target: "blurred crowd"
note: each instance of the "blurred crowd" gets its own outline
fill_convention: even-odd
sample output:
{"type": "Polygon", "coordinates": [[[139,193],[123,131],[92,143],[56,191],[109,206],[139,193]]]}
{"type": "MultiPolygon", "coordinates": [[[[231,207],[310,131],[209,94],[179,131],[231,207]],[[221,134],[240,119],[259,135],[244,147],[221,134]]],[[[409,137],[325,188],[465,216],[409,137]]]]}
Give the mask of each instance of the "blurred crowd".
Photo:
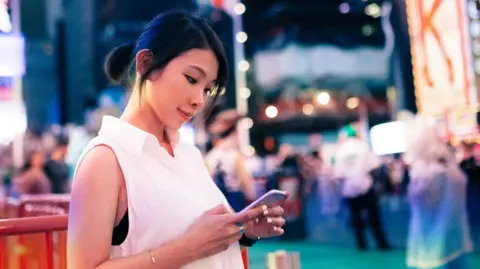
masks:
{"type": "MultiPolygon", "coordinates": [[[[22,138],[22,155],[23,163],[15,164],[13,142],[7,145],[0,145],[0,176],[3,180],[3,184],[9,191],[9,195],[47,193],[68,193],[76,162],[83,148],[95,135],[99,125],[94,123],[81,126],[70,125],[63,127],[53,125],[42,132],[27,130],[22,138]]],[[[273,137],[266,138],[264,144],[268,154],[261,156],[255,155],[245,158],[245,165],[253,181],[251,190],[256,193],[246,195],[252,198],[265,191],[265,180],[277,173],[284,166],[295,162],[295,168],[304,181],[303,185],[303,194],[308,195],[315,191],[323,201],[323,212],[337,213],[340,191],[339,182],[334,181],[335,155],[334,151],[337,146],[330,143],[325,147],[320,134],[311,134],[310,143],[301,148],[285,143],[278,145],[278,141],[273,137]]],[[[381,195],[405,196],[410,179],[408,165],[401,153],[378,157],[380,161],[374,186],[377,193],[381,195]]],[[[451,146],[452,151],[459,165],[468,177],[468,192],[473,196],[480,196],[480,144],[473,144],[462,143],[455,147],[451,146]]],[[[211,147],[205,153],[206,159],[211,161],[213,155],[224,157],[211,147]]],[[[102,111],[102,115],[115,113],[102,111]]],[[[238,146],[234,143],[230,143],[234,149],[238,146]]]]}
{"type": "Polygon", "coordinates": [[[41,131],[29,129],[15,140],[8,144],[0,145],[0,191],[0,196],[5,197],[17,197],[24,194],[48,194],[52,193],[57,194],[70,193],[71,183],[77,162],[84,148],[91,139],[96,136],[100,127],[101,120],[104,115],[120,116],[120,110],[112,107],[103,107],[94,110],[86,114],[87,119],[85,125],[79,125],[69,124],[65,126],[53,125],[48,127],[41,131]]]}
{"type": "MultiPolygon", "coordinates": [[[[480,224],[480,144],[463,144],[456,146],[449,145],[434,131],[427,128],[428,124],[411,120],[407,135],[407,152],[384,156],[376,156],[356,125],[349,125],[342,129],[335,143],[324,143],[320,134],[311,134],[309,144],[299,148],[286,143],[279,144],[273,136],[266,139],[264,144],[267,154],[246,156],[238,149],[237,124],[242,118],[232,110],[219,113],[206,127],[212,139],[210,145],[204,153],[206,165],[213,179],[234,209],[239,211],[268,190],[277,189],[287,191],[290,195],[285,204],[285,215],[287,222],[283,239],[303,240],[307,238],[306,229],[305,206],[307,197],[314,196],[319,200],[317,213],[321,215],[337,215],[342,207],[347,209],[356,244],[361,251],[368,247],[365,233],[369,225],[378,248],[384,250],[391,248],[387,235],[383,228],[380,201],[382,197],[389,197],[390,207],[398,207],[402,204],[409,204],[411,217],[408,244],[408,264],[416,265],[431,261],[440,262],[454,251],[464,254],[473,249],[468,228],[470,224],[480,224]],[[430,255],[419,255],[429,250],[430,255]]],[[[24,162],[20,164],[16,160],[14,143],[0,147],[0,177],[3,183],[2,197],[27,194],[68,193],[77,162],[86,144],[97,134],[102,115],[119,116],[118,111],[102,109],[84,126],[51,127],[43,132],[27,131],[19,143],[24,162]]]]}
{"type": "MultiPolygon", "coordinates": [[[[51,126],[42,132],[27,130],[22,139],[21,163],[15,161],[14,155],[14,142],[7,145],[0,145],[0,177],[3,181],[4,190],[9,197],[24,194],[55,193],[68,193],[77,160],[87,142],[97,134],[102,115],[119,115],[117,111],[110,109],[101,109],[86,125],[51,126]]],[[[302,184],[302,195],[316,194],[322,201],[320,212],[327,214],[336,214],[340,208],[341,200],[341,182],[335,179],[335,152],[345,135],[340,135],[338,143],[323,143],[321,134],[311,134],[310,143],[301,147],[295,147],[287,143],[279,144],[277,139],[273,137],[267,137],[263,143],[267,153],[261,156],[255,154],[243,160],[248,177],[251,182],[246,195],[251,200],[266,191],[266,182],[287,166],[292,167],[301,178],[302,184]]],[[[410,179],[408,162],[401,153],[379,156],[379,166],[377,170],[373,187],[378,194],[400,197],[405,197],[410,179]]],[[[460,167],[468,177],[468,192],[471,197],[480,197],[480,144],[472,144],[462,143],[457,146],[450,146],[460,167]]],[[[226,138],[235,133],[230,129],[231,134],[226,134],[220,139],[215,139],[215,134],[213,141],[218,141],[215,148],[211,145],[204,154],[208,165],[217,167],[210,167],[214,174],[220,167],[221,159],[228,160],[219,148],[238,148],[236,142],[226,138]],[[221,141],[231,141],[226,143],[221,141]]],[[[225,128],[229,127],[236,118],[228,120],[225,128]]]]}
{"type": "Polygon", "coordinates": [[[379,156],[374,154],[358,125],[348,125],[340,131],[337,142],[324,144],[320,135],[311,135],[309,144],[298,149],[286,143],[276,146],[273,138],[266,139],[265,143],[268,153],[264,156],[254,156],[244,160],[240,157],[234,125],[240,118],[232,112],[220,114],[209,129],[213,136],[213,148],[206,153],[206,160],[215,181],[235,209],[240,209],[264,192],[273,189],[281,189],[291,194],[285,205],[287,223],[283,239],[306,239],[305,203],[310,195],[316,196],[319,215],[337,215],[342,207],[347,209],[351,227],[358,250],[368,250],[366,231],[370,229],[378,250],[389,250],[392,246],[383,225],[381,197],[388,197],[389,207],[395,211],[405,204],[409,207],[410,216],[407,242],[407,265],[414,268],[465,268],[467,254],[474,249],[470,235],[470,225],[478,224],[480,193],[480,145],[461,144],[454,147],[446,141],[435,127],[419,116],[410,115],[404,119],[406,151],[398,154],[379,156]],[[252,176],[245,175],[246,166],[252,176]]]}
{"type": "Polygon", "coordinates": [[[22,143],[20,146],[13,143],[3,146],[0,150],[0,175],[3,180],[3,194],[7,196],[18,196],[24,194],[68,193],[70,189],[71,168],[67,162],[67,156],[69,148],[69,136],[67,131],[63,131],[59,128],[52,128],[44,132],[36,132],[29,130],[26,132],[21,142],[17,141],[14,143],[22,143]],[[18,153],[14,153],[17,146],[22,147],[22,151],[18,153]]]}

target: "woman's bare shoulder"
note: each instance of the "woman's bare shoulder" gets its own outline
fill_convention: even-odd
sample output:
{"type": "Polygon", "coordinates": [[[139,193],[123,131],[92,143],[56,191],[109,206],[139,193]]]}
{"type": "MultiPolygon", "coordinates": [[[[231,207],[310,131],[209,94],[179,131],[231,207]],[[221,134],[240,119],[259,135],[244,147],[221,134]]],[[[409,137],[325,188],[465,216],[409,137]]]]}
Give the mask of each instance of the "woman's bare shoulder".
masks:
{"type": "Polygon", "coordinates": [[[106,145],[102,144],[94,147],[87,152],[79,163],[75,176],[73,189],[78,182],[83,182],[87,184],[102,185],[108,184],[110,188],[117,185],[120,186],[123,179],[123,174],[115,153],[113,149],[106,145]]]}

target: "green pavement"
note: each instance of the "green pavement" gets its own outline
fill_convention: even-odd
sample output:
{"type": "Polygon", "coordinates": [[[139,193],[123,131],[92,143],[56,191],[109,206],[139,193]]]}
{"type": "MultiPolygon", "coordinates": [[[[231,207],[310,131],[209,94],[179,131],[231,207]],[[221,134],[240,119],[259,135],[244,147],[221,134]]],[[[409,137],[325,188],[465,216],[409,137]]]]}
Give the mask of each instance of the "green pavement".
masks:
{"type": "MultiPolygon", "coordinates": [[[[249,250],[250,266],[251,269],[266,269],[265,256],[266,253],[278,250],[282,250],[300,252],[301,264],[301,269],[381,269],[387,268],[390,269],[405,269],[405,251],[401,249],[384,252],[373,250],[362,252],[356,250],[348,247],[309,243],[291,243],[269,242],[263,242],[257,244],[249,250]]],[[[476,252],[469,257],[470,265],[470,269],[480,269],[480,253],[476,252]]]]}

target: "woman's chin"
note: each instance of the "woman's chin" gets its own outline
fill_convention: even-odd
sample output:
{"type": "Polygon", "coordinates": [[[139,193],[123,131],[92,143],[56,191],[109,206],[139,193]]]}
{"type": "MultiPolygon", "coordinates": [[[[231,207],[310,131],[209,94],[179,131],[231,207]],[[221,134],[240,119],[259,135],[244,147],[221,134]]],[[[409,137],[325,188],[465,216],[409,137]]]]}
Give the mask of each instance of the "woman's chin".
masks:
{"type": "Polygon", "coordinates": [[[167,128],[171,130],[178,131],[186,122],[182,120],[179,120],[174,122],[172,121],[169,125],[168,123],[167,128]]]}
{"type": "Polygon", "coordinates": [[[166,125],[166,129],[170,132],[174,132],[179,130],[183,125],[183,123],[173,123],[175,124],[170,124],[166,125]]]}

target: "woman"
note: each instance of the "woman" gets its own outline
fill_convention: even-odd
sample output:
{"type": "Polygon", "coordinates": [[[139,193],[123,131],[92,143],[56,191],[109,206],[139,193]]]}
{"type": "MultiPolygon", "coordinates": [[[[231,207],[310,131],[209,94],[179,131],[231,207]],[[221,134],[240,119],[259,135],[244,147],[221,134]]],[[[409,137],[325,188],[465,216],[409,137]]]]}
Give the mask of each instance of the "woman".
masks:
{"type": "Polygon", "coordinates": [[[206,160],[211,174],[214,178],[215,182],[225,195],[229,203],[236,212],[240,211],[250,202],[254,201],[256,197],[254,182],[249,171],[247,170],[245,158],[238,148],[237,123],[241,118],[235,110],[226,110],[218,114],[213,122],[208,127],[208,131],[213,137],[214,142],[212,150],[207,153],[206,160]]]}
{"type": "MultiPolygon", "coordinates": [[[[421,118],[414,118],[410,115],[405,127],[407,147],[406,158],[410,164],[410,182],[408,186],[408,195],[411,206],[411,215],[407,247],[407,265],[412,268],[433,269],[460,269],[467,268],[466,255],[473,250],[467,221],[466,206],[466,187],[467,181],[465,176],[460,169],[451,150],[441,138],[435,127],[421,118]]],[[[407,117],[403,115],[403,120],[407,117]]]]}
{"type": "Polygon", "coordinates": [[[18,195],[29,194],[47,194],[52,192],[52,188],[51,183],[44,171],[45,159],[42,151],[35,151],[31,153],[31,154],[26,164],[21,170],[18,175],[19,176],[14,177],[13,184],[13,188],[14,192],[18,195]]]}
{"type": "Polygon", "coordinates": [[[225,84],[227,73],[224,51],[218,38],[205,21],[180,12],[172,12],[156,16],[134,44],[120,46],[113,50],[106,61],[106,73],[115,82],[131,81],[132,93],[128,104],[120,119],[109,116],[104,117],[99,135],[90,142],[80,160],[75,175],[71,198],[68,235],[68,269],[88,269],[173,268],[204,269],[243,268],[239,242],[250,247],[258,237],[278,236],[283,233],[283,209],[279,207],[267,209],[262,207],[238,213],[232,213],[225,198],[214,184],[204,164],[199,150],[188,144],[178,143],[178,129],[204,108],[207,94],[213,100],[204,109],[208,111],[225,84]]]}

